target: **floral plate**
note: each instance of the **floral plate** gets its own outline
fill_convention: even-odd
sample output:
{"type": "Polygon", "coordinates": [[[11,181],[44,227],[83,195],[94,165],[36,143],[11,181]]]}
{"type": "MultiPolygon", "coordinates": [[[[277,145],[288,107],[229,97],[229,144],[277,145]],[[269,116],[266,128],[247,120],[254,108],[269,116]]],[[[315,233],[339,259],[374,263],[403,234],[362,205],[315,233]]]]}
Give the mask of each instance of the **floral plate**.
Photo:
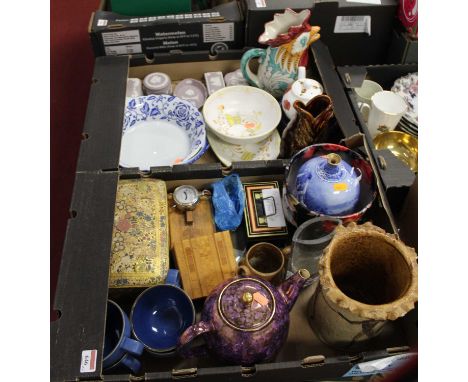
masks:
{"type": "Polygon", "coordinates": [[[221,162],[226,166],[231,166],[232,162],[239,161],[266,160],[276,159],[279,154],[281,139],[277,130],[275,130],[269,137],[262,141],[255,143],[249,143],[242,145],[235,145],[223,141],[213,133],[208,132],[208,140],[212,149],[221,162]]]}
{"type": "Polygon", "coordinates": [[[189,102],[175,96],[165,95],[149,95],[135,98],[129,98],[126,105],[123,129],[123,133],[120,157],[120,166],[125,167],[137,167],[141,170],[148,170],[153,166],[168,166],[176,164],[183,164],[192,163],[201,157],[208,147],[204,120],[200,112],[189,102]]]}
{"type": "Polygon", "coordinates": [[[409,122],[417,126],[418,124],[418,74],[417,72],[411,73],[396,80],[391,90],[392,91],[400,95],[407,102],[408,106],[408,110],[405,117],[409,122]]]}

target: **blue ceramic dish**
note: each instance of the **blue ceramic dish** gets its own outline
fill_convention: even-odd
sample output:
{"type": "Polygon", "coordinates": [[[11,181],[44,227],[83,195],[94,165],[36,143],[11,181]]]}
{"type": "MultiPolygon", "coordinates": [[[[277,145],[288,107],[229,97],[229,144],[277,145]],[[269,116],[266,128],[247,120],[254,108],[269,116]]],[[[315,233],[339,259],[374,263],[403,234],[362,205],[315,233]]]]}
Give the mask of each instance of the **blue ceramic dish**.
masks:
{"type": "Polygon", "coordinates": [[[164,356],[175,349],[179,338],[182,333],[195,322],[195,308],[189,296],[181,289],[176,286],[167,284],[152,287],[147,289],[140,294],[133,305],[131,315],[132,331],[134,336],[144,344],[146,350],[154,354],[164,356]]]}
{"type": "MultiPolygon", "coordinates": [[[[108,299],[107,309],[106,324],[104,347],[103,354],[103,368],[106,369],[116,364],[127,354],[138,356],[142,354],[144,349],[143,345],[141,342],[131,339],[131,327],[129,319],[122,309],[114,302],[108,299]]],[[[133,371],[136,373],[139,370],[133,371]]]]}

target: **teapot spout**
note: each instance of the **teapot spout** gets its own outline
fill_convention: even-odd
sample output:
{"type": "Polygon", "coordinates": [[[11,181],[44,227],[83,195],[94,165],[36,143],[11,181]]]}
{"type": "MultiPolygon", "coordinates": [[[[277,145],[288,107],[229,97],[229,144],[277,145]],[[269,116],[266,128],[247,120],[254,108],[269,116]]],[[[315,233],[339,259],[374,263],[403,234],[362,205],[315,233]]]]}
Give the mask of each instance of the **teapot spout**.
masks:
{"type": "Polygon", "coordinates": [[[308,270],[304,269],[300,269],[299,271],[282,283],[279,289],[280,294],[282,295],[288,307],[288,310],[291,310],[295,303],[302,288],[306,281],[310,278],[310,274],[308,270]]]}

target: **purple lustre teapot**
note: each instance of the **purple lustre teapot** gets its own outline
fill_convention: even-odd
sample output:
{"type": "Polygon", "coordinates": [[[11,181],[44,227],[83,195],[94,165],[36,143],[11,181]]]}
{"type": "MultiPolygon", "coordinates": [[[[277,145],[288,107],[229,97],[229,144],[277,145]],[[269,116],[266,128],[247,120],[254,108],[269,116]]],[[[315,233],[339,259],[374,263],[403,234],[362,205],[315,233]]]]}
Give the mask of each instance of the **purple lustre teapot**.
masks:
{"type": "Polygon", "coordinates": [[[247,366],[273,358],[287,339],[289,324],[289,313],[296,300],[301,289],[310,275],[306,269],[301,269],[277,288],[270,283],[257,277],[236,277],[221,284],[207,297],[201,316],[201,321],[185,330],[179,339],[178,348],[179,353],[184,357],[201,356],[206,354],[206,350],[224,360],[230,363],[247,366]],[[201,335],[207,345],[190,348],[190,343],[201,335]]]}

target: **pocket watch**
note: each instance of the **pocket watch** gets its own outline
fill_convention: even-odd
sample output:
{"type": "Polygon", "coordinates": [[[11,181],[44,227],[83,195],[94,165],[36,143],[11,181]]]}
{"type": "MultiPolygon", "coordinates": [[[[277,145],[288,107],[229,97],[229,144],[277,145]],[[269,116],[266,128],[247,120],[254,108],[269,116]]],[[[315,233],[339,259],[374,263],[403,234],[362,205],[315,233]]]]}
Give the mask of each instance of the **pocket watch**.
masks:
{"type": "Polygon", "coordinates": [[[175,204],[175,207],[181,211],[191,211],[195,209],[201,198],[211,196],[211,192],[207,190],[200,192],[194,187],[190,185],[181,185],[175,189],[172,195],[172,198],[175,204]]]}

